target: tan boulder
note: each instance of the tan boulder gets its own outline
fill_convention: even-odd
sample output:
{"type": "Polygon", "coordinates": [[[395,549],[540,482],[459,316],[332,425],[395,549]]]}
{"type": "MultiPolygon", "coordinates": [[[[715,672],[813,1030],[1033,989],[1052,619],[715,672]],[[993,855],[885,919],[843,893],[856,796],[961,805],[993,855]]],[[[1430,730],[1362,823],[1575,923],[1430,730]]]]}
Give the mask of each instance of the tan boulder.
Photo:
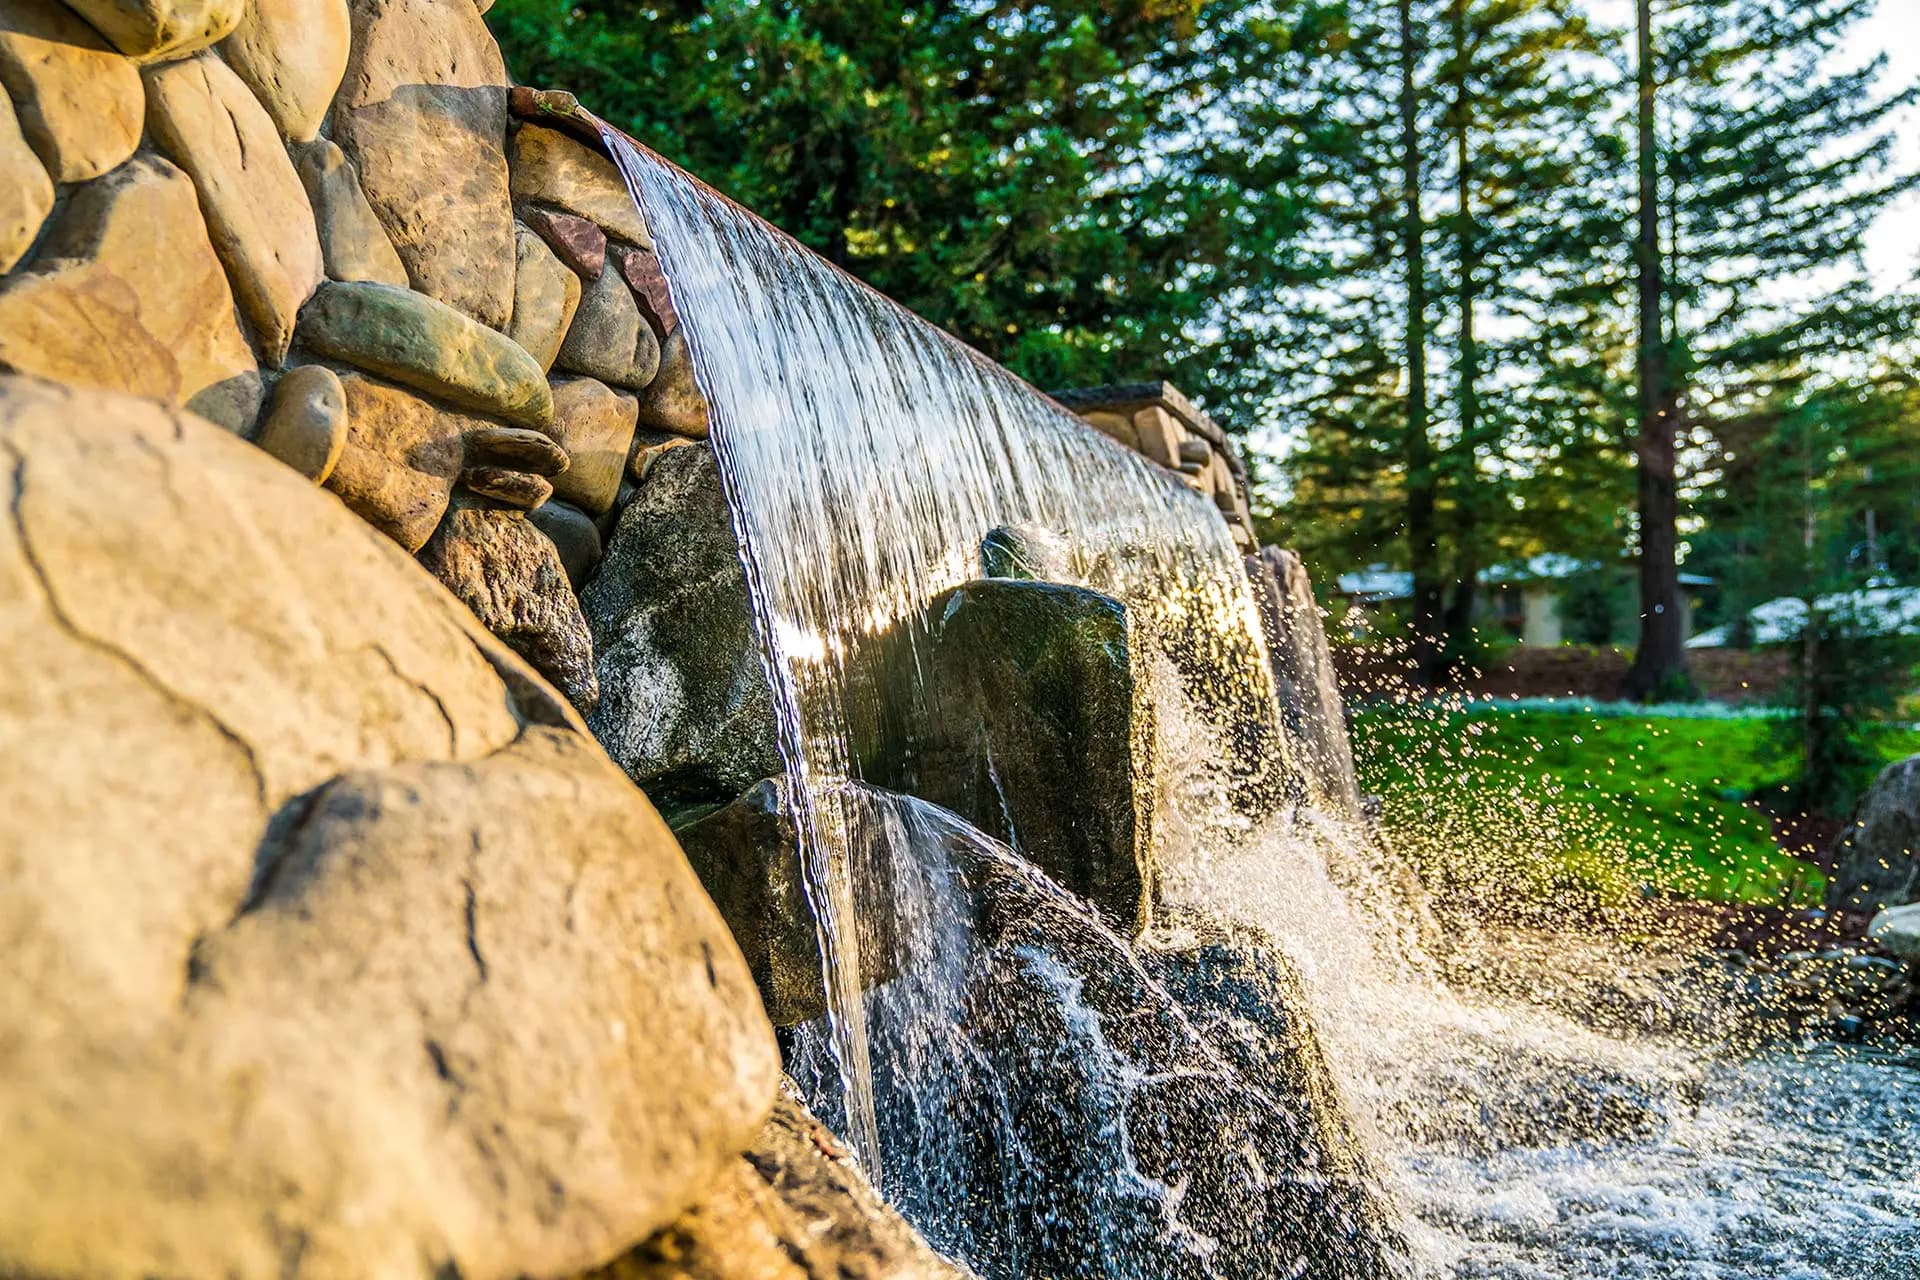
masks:
{"type": "Polygon", "coordinates": [[[54,187],[46,169],[24,139],[15,111],[4,95],[0,93],[0,273],[12,270],[31,246],[53,205],[54,187]]]}
{"type": "Polygon", "coordinates": [[[84,182],[112,170],[134,154],[144,126],[143,92],[139,72],[131,61],[110,49],[97,33],[58,0],[0,0],[0,82],[17,110],[22,130],[56,183],[84,182]]]}
{"type": "Polygon", "coordinates": [[[65,0],[85,19],[122,53],[139,61],[154,61],[185,56],[219,42],[235,28],[247,8],[248,0],[65,0]]]}
{"type": "Polygon", "coordinates": [[[581,292],[580,279],[560,261],[542,238],[524,226],[516,227],[516,261],[513,315],[505,333],[536,358],[543,370],[551,369],[579,304],[581,292]]]}
{"type": "Polygon", "coordinates": [[[82,386],[128,392],[186,406],[236,432],[251,426],[261,401],[261,380],[252,352],[240,328],[225,273],[208,239],[190,179],[163,159],[145,155],[76,190],[29,267],[0,281],[0,368],[82,386]]]}
{"type": "Polygon", "coordinates": [[[285,358],[300,308],[324,278],[321,251],[307,195],[271,120],[239,77],[215,55],[207,54],[149,69],[146,77],[150,128],[160,148],[193,178],[214,244],[268,362],[277,366],[285,358]]]}
{"type": "Polygon", "coordinates": [[[346,0],[251,0],[239,25],[220,47],[222,55],[256,96],[288,141],[308,142],[317,136],[345,70],[350,44],[350,25],[346,0]]]}
{"type": "Polygon", "coordinates": [[[507,79],[501,56],[471,0],[352,0],[353,47],[334,108],[332,136],[355,163],[366,195],[406,267],[413,287],[494,328],[505,326],[511,314],[515,241],[506,163],[507,79]]]}
{"type": "Polygon", "coordinates": [[[565,471],[554,478],[554,495],[596,516],[610,509],[617,495],[634,436],[638,406],[635,399],[590,378],[557,379],[552,383],[555,412],[547,433],[565,449],[570,464],[565,471]]]}
{"type": "Polygon", "coordinates": [[[335,143],[321,137],[297,149],[296,167],[311,203],[327,276],[337,281],[382,283],[402,288],[410,287],[407,272],[360,185],[357,170],[335,143]]]}
{"type": "Polygon", "coordinates": [[[522,125],[514,136],[511,164],[513,196],[552,204],[596,223],[609,235],[651,249],[652,237],[617,168],[607,157],[557,131],[532,125],[522,125]]]}
{"type": "Polygon", "coordinates": [[[327,477],[326,487],[362,518],[410,552],[416,551],[428,540],[444,514],[463,463],[465,434],[490,424],[441,408],[409,391],[352,371],[339,374],[347,405],[347,434],[339,458],[327,477]]]}
{"type": "Polygon", "coordinates": [[[0,524],[0,634],[17,670],[0,693],[0,769],[12,784],[0,815],[0,1036],[8,1063],[0,1078],[0,1273],[21,1275],[301,1277],[566,1275],[597,1265],[679,1217],[758,1132],[777,1084],[777,1055],[742,962],[662,823],[549,690],[410,561],[289,470],[190,416],[149,404],[17,380],[0,384],[0,440],[15,517],[0,524]]]}

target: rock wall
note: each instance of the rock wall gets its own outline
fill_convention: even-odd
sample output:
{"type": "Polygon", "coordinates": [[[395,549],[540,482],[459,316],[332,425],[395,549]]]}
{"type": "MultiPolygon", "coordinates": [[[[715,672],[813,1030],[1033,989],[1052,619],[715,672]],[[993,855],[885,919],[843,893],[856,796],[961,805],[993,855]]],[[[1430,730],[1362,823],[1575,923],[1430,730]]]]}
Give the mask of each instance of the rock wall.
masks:
{"type": "Polygon", "coordinates": [[[880,1202],[796,1101],[780,1098],[773,1035],[741,953],[659,814],[587,730],[601,676],[579,600],[637,478],[673,445],[706,436],[705,412],[645,226],[608,161],[558,131],[514,121],[506,69],[473,0],[0,0],[0,449],[11,518],[0,522],[0,627],[14,665],[0,699],[0,952],[10,977],[0,995],[0,1274],[26,1276],[572,1276],[957,1276],[880,1202]]]}
{"type": "Polygon", "coordinates": [[[609,161],[558,131],[512,120],[507,70],[473,0],[75,0],[0,1],[0,370],[187,407],[248,440],[335,496],[421,561],[504,640],[586,711],[599,697],[590,639],[571,587],[591,574],[632,453],[675,432],[704,436],[704,417],[647,230],[609,161]]]}

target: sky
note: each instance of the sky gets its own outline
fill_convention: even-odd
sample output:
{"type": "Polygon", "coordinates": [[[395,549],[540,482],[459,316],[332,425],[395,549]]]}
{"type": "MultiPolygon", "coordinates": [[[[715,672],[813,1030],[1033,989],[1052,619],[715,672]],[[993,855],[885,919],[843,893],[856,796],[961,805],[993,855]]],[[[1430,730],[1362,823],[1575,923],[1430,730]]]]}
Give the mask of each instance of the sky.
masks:
{"type": "MultiPolygon", "coordinates": [[[[1875,14],[1848,35],[1843,57],[1861,64],[1884,52],[1889,57],[1883,84],[1890,88],[1920,80],[1920,0],[1880,0],[1875,14]]],[[[1890,289],[1912,279],[1920,264],[1920,193],[1888,208],[1871,231],[1866,249],[1868,265],[1878,285],[1890,289]]],[[[1910,168],[1920,166],[1920,112],[1910,112],[1895,130],[1902,146],[1897,162],[1910,168]]],[[[1593,0],[1591,11],[1596,19],[1626,30],[1633,20],[1632,0],[1593,0]]]]}

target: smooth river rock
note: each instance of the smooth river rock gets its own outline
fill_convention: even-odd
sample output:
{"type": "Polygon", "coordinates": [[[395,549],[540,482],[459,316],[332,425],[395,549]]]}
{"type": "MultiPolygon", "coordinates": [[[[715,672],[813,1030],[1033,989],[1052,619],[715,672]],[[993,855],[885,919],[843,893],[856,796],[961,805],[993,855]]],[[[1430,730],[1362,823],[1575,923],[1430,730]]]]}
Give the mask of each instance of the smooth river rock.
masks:
{"type": "Polygon", "coordinates": [[[44,165],[28,145],[11,102],[0,92],[0,274],[11,270],[31,247],[53,205],[55,189],[44,165]]]}
{"type": "Polygon", "coordinates": [[[610,236],[647,248],[653,248],[652,237],[616,166],[606,156],[554,130],[524,123],[514,135],[511,162],[513,196],[554,205],[597,224],[610,236]]]}
{"type": "Polygon", "coordinates": [[[351,28],[346,0],[251,0],[240,23],[221,47],[221,53],[243,81],[251,88],[284,137],[297,144],[313,140],[321,128],[343,76],[349,52],[351,28]]]}
{"type": "Polygon", "coordinates": [[[78,189],[61,213],[29,267],[0,280],[0,368],[82,386],[122,391],[183,405],[235,432],[251,427],[261,402],[262,386],[257,364],[239,324],[226,275],[208,239],[191,180],[164,159],[145,155],[78,189]]]}
{"type": "Polygon", "coordinates": [[[144,96],[139,71],[129,59],[111,50],[97,32],[57,0],[0,0],[0,81],[16,108],[22,130],[56,183],[84,182],[114,169],[133,155],[145,124],[144,96]]]}
{"type": "Polygon", "coordinates": [[[631,395],[620,393],[591,378],[553,380],[554,420],[546,430],[566,451],[570,466],[554,479],[554,495],[596,516],[610,509],[617,495],[635,433],[637,403],[631,395]]]}
{"type": "Polygon", "coordinates": [[[547,435],[527,428],[487,427],[470,432],[465,441],[466,459],[470,465],[502,467],[550,479],[568,470],[570,463],[568,452],[547,435]]]}
{"type": "Polygon", "coordinates": [[[0,1032],[8,1067],[0,1076],[0,1273],[27,1276],[298,1276],[308,1280],[457,1274],[475,1280],[579,1274],[679,1220],[758,1135],[778,1085],[778,1056],[743,963],[664,825],[550,690],[401,553],[271,458],[189,415],[130,400],[9,379],[0,383],[0,441],[15,518],[0,524],[0,629],[16,669],[0,708],[0,769],[13,785],[0,815],[0,1032]]]}
{"type": "Polygon", "coordinates": [[[333,280],[381,283],[403,288],[410,287],[407,272],[361,188],[355,167],[332,141],[319,138],[297,149],[297,170],[309,197],[320,242],[326,274],[333,280]]]}
{"type": "Polygon", "coordinates": [[[581,300],[581,279],[568,269],[541,238],[526,227],[517,227],[514,300],[512,316],[505,333],[533,356],[543,369],[552,369],[581,300]]]}
{"type": "Polygon", "coordinates": [[[553,402],[544,371],[532,356],[506,336],[476,323],[456,310],[421,293],[368,282],[326,282],[301,313],[299,337],[314,350],[472,409],[495,414],[521,426],[544,427],[552,420],[553,402]]]}
{"type": "Polygon", "coordinates": [[[528,519],[554,543],[571,584],[577,592],[598,568],[604,547],[595,520],[579,509],[560,500],[550,500],[529,512],[528,519]]]}
{"type": "Polygon", "coordinates": [[[582,711],[591,709],[599,697],[589,630],[553,543],[530,524],[523,513],[457,504],[422,550],[418,559],[490,630],[557,687],[582,711]]]}
{"type": "Polygon", "coordinates": [[[710,429],[707,402],[696,380],[690,352],[682,327],[674,327],[662,344],[658,373],[640,395],[639,422],[646,427],[694,439],[707,439],[710,429]]]}
{"type": "Polygon", "coordinates": [[[553,484],[546,478],[516,469],[494,466],[470,466],[461,473],[460,482],[463,487],[476,494],[520,511],[529,511],[548,501],[553,496],[553,484]]]}
{"type": "Polygon", "coordinates": [[[250,0],[65,0],[121,52],[139,61],[155,61],[186,56],[220,41],[238,25],[250,0]]]}
{"type": "Polygon", "coordinates": [[[414,287],[492,328],[504,327],[511,315],[515,249],[506,160],[507,77],[500,53],[471,0],[351,0],[353,47],[333,111],[331,135],[356,165],[364,191],[386,229],[414,287]]]}
{"type": "Polygon", "coordinates": [[[326,484],[351,510],[410,552],[417,551],[431,535],[447,509],[464,457],[464,436],[489,424],[440,407],[407,390],[357,373],[347,372],[340,376],[347,400],[348,435],[338,461],[326,484]]]}
{"type": "Polygon", "coordinates": [[[652,382],[659,368],[660,349],[651,328],[641,317],[636,300],[617,268],[610,262],[595,280],[587,284],[555,363],[559,368],[629,389],[642,389],[652,382]]]}
{"type": "Polygon", "coordinates": [[[1832,853],[1834,871],[1828,883],[1826,898],[1829,908],[1874,913],[1920,900],[1920,756],[1915,756],[1886,767],[1857,804],[1850,823],[1836,843],[1832,853]]]}
{"type": "Polygon", "coordinates": [[[193,179],[213,242],[268,363],[278,366],[286,355],[300,309],[324,277],[322,253],[307,195],[271,120],[239,77],[215,55],[207,54],[150,69],[146,76],[150,128],[161,149],[193,179]]]}
{"type": "Polygon", "coordinates": [[[315,483],[326,482],[344,451],[348,435],[346,393],[336,372],[323,366],[305,365],[284,372],[275,386],[273,400],[254,443],[315,483]]]}
{"type": "Polygon", "coordinates": [[[582,592],[581,603],[592,629],[602,699],[589,721],[608,752],[669,816],[726,803],[760,780],[782,772],[771,698],[754,633],[744,570],[710,448],[694,445],[659,456],[622,510],[598,573],[582,592]]]}

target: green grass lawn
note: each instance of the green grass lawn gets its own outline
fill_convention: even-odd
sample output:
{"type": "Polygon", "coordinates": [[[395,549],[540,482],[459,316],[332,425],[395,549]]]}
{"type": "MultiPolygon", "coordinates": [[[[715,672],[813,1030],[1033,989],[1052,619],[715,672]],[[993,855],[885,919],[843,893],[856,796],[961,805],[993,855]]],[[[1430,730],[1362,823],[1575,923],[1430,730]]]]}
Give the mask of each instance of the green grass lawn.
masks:
{"type": "MultiPolygon", "coordinates": [[[[1778,850],[1768,820],[1747,799],[1777,783],[1785,767],[1768,745],[1769,722],[1763,717],[1683,708],[1669,710],[1527,704],[1474,703],[1450,710],[1429,704],[1381,705],[1363,709],[1354,716],[1354,747],[1363,791],[1381,794],[1388,828],[1435,886],[1463,894],[1584,895],[1602,902],[1619,902],[1654,893],[1727,901],[1779,901],[1785,892],[1800,901],[1816,900],[1823,882],[1817,869],[1778,850]]],[[[1920,751],[1920,730],[1888,733],[1882,747],[1888,761],[1920,751]]]]}

